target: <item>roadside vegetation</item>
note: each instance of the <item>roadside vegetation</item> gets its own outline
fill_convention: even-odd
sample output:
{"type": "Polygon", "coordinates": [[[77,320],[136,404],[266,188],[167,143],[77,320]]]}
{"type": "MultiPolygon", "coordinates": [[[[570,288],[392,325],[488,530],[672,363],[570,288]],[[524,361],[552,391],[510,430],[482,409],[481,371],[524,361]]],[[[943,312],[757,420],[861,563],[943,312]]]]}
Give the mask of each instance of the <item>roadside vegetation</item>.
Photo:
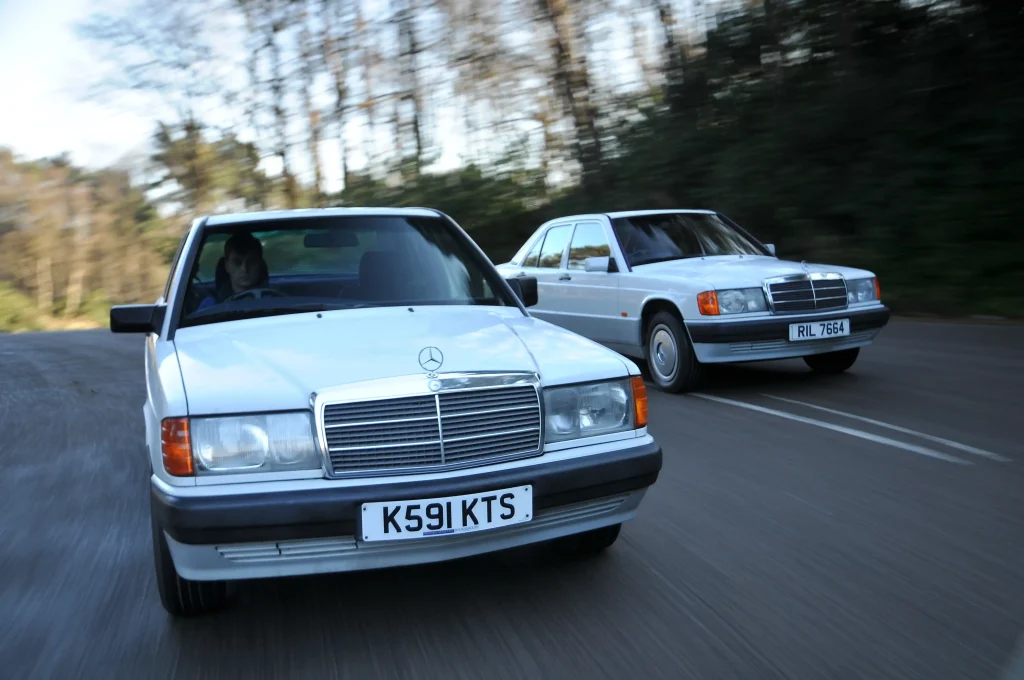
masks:
{"type": "Polygon", "coordinates": [[[380,15],[364,0],[306,0],[292,3],[137,0],[124,16],[97,16],[81,30],[123,79],[104,96],[142,92],[168,103],[171,114],[155,123],[152,153],[103,169],[76,168],[67,158],[26,160],[0,149],[0,330],[27,330],[104,323],[110,303],[154,300],[159,295],[174,248],[192,216],[199,212],[333,205],[417,205],[441,208],[464,226],[496,262],[503,262],[544,219],[569,212],[678,207],[719,208],[788,258],[866,266],[880,273],[884,300],[900,313],[1024,316],[1024,124],[1024,13],[1021,2],[1002,0],[772,0],[689,4],[669,0],[395,1],[380,15]],[[244,85],[229,88],[213,48],[216,22],[236,18],[245,59],[235,65],[244,85]],[[439,163],[447,146],[459,142],[460,162],[439,163]],[[211,112],[237,111],[229,126],[211,112]],[[330,191],[327,176],[338,177],[343,189],[330,191]]]}

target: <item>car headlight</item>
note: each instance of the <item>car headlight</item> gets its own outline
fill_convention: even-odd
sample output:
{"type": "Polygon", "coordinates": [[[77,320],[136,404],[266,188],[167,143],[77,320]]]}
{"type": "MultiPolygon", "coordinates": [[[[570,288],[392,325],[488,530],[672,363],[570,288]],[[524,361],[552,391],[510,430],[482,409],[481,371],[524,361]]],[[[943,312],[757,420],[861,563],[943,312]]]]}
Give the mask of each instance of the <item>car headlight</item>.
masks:
{"type": "Polygon", "coordinates": [[[642,379],[636,378],[574,386],[545,389],[545,442],[550,443],[625,431],[646,425],[646,393],[642,379]]]}
{"type": "Polygon", "coordinates": [[[876,277],[848,280],[847,279],[848,299],[849,304],[861,303],[865,302],[876,301],[880,299],[880,286],[876,277]]]}
{"type": "Polygon", "coordinates": [[[303,412],[290,413],[190,419],[191,446],[197,474],[214,474],[252,472],[275,472],[320,468],[322,463],[314,438],[310,414],[303,412]]]}
{"type": "Polygon", "coordinates": [[[718,291],[705,291],[697,296],[699,310],[702,315],[736,314],[740,313],[766,311],[767,307],[763,289],[759,288],[747,288],[718,291]]]}

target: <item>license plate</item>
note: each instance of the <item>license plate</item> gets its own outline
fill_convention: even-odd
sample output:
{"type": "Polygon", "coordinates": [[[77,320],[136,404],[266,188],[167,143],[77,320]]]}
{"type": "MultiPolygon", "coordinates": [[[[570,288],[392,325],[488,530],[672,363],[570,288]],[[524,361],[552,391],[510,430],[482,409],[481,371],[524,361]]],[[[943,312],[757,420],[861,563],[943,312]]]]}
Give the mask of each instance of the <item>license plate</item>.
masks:
{"type": "Polygon", "coordinates": [[[362,503],[362,536],[365,541],[384,541],[446,536],[495,529],[529,521],[532,516],[532,486],[526,485],[458,496],[398,501],[362,503]]]}
{"type": "Polygon", "coordinates": [[[849,319],[839,319],[837,320],[819,321],[789,324],[789,341],[795,341],[812,340],[846,336],[849,336],[849,319]]]}

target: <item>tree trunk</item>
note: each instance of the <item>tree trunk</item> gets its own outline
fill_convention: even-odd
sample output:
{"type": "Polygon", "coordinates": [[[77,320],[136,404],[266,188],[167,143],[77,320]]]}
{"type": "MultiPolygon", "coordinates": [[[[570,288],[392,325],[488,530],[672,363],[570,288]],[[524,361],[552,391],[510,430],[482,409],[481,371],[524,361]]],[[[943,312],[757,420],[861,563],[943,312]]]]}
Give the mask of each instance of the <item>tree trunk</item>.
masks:
{"type": "Polygon", "coordinates": [[[36,282],[38,306],[40,313],[48,316],[53,313],[53,292],[52,259],[48,252],[39,256],[37,260],[37,269],[36,282]]]}
{"type": "Polygon", "coordinates": [[[309,152],[314,172],[313,205],[319,207],[323,202],[323,187],[322,164],[320,149],[320,142],[322,138],[322,123],[320,113],[315,107],[312,97],[312,89],[316,71],[314,61],[315,51],[312,44],[312,37],[309,28],[310,14],[308,7],[304,5],[302,12],[300,42],[301,57],[302,89],[301,94],[303,110],[309,130],[309,152]]]}
{"type": "Polygon", "coordinates": [[[272,109],[275,123],[276,143],[275,153],[281,161],[281,175],[283,180],[287,207],[293,209],[298,207],[297,187],[289,167],[287,129],[287,111],[284,99],[285,84],[282,70],[279,34],[286,30],[289,23],[287,4],[284,10],[279,9],[279,0],[269,0],[269,27],[266,46],[270,53],[272,109]]]}
{"type": "MultiPolygon", "coordinates": [[[[349,187],[348,149],[345,135],[346,125],[346,104],[348,89],[346,80],[347,70],[348,40],[335,35],[336,27],[333,15],[333,7],[336,3],[331,0],[323,0],[322,12],[323,18],[323,31],[322,46],[324,60],[331,75],[334,93],[333,117],[338,136],[342,170],[342,189],[349,187]]],[[[344,25],[343,19],[339,24],[344,25]]]]}
{"type": "Polygon", "coordinates": [[[576,28],[569,0],[538,0],[544,21],[550,28],[549,48],[553,55],[555,88],[563,102],[564,108],[573,120],[575,157],[580,166],[583,188],[588,195],[595,198],[600,195],[601,183],[602,145],[596,123],[596,112],[591,102],[591,90],[586,55],[574,51],[576,28]]]}

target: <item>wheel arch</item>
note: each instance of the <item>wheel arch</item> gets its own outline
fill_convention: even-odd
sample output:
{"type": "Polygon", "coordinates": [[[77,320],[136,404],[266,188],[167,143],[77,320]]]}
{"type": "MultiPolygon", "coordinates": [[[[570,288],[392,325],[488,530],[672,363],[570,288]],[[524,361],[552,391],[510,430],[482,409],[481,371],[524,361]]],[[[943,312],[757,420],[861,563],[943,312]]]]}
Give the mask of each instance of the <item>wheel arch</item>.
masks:
{"type": "Polygon", "coordinates": [[[647,334],[650,322],[658,312],[665,311],[678,317],[687,336],[686,340],[692,344],[684,315],[678,305],[673,301],[667,298],[653,297],[644,301],[641,310],[639,329],[639,344],[645,357],[647,352],[647,334]]]}

